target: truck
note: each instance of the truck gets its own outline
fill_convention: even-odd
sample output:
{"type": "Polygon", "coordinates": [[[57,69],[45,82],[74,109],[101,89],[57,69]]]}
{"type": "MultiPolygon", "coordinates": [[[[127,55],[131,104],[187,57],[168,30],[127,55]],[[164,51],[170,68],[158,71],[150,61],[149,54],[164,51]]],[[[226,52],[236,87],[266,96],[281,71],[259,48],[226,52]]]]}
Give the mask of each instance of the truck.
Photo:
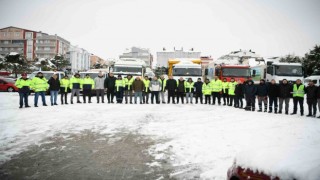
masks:
{"type": "Polygon", "coordinates": [[[269,82],[273,79],[279,84],[281,83],[283,79],[287,79],[289,83],[295,83],[296,80],[299,79],[303,82],[304,82],[304,77],[302,63],[279,62],[276,60],[269,60],[261,64],[259,64],[251,67],[252,79],[255,83],[259,83],[260,79],[264,79],[268,82],[269,82]]]}
{"type": "Polygon", "coordinates": [[[202,74],[201,59],[185,58],[179,58],[177,59],[169,59],[168,62],[168,76],[173,76],[174,79],[177,80],[181,77],[185,78],[184,79],[184,80],[188,80],[190,78],[194,81],[192,82],[196,82],[198,78],[202,78],[202,74]]]}
{"type": "Polygon", "coordinates": [[[311,75],[305,78],[304,85],[307,86],[308,86],[309,81],[313,81],[316,86],[319,86],[320,84],[320,71],[314,71],[311,75]]]}
{"type": "Polygon", "coordinates": [[[218,64],[218,65],[213,62],[212,62],[208,64],[206,71],[206,77],[210,80],[214,78],[214,76],[218,76],[221,80],[225,78],[228,80],[226,81],[230,81],[231,78],[234,78],[236,82],[237,81],[239,80],[242,82],[246,81],[246,80],[251,78],[250,70],[250,66],[248,65],[232,65],[218,64]]]}
{"type": "Polygon", "coordinates": [[[115,76],[120,75],[125,75],[123,76],[132,75],[134,79],[136,77],[138,76],[143,77],[146,71],[146,65],[144,61],[140,59],[134,58],[123,58],[116,60],[111,63],[110,72],[112,72],[115,76]]]}

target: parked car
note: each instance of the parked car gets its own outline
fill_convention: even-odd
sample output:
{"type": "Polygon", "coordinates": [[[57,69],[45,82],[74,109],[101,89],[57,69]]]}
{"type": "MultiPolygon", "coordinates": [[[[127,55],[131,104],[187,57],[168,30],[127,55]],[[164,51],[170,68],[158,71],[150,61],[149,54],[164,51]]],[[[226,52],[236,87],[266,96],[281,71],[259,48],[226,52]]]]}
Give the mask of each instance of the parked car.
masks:
{"type": "Polygon", "coordinates": [[[277,177],[274,177],[267,175],[262,172],[258,171],[254,171],[249,168],[245,168],[240,166],[235,163],[234,163],[232,167],[230,168],[229,169],[227,175],[227,180],[246,180],[250,179],[257,180],[281,180],[277,177]]]}
{"type": "Polygon", "coordinates": [[[14,92],[18,91],[18,89],[15,85],[15,81],[13,79],[7,78],[0,78],[0,91],[14,92]]]}

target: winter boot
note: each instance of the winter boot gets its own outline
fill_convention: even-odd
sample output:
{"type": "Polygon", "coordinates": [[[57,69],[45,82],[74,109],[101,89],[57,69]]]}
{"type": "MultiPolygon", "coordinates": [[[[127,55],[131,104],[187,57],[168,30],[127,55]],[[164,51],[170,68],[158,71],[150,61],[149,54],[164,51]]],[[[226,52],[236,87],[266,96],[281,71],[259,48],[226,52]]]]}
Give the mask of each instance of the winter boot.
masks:
{"type": "Polygon", "coordinates": [[[274,112],[276,115],[278,111],[277,112],[277,108],[276,109],[275,107],[274,112]]]}

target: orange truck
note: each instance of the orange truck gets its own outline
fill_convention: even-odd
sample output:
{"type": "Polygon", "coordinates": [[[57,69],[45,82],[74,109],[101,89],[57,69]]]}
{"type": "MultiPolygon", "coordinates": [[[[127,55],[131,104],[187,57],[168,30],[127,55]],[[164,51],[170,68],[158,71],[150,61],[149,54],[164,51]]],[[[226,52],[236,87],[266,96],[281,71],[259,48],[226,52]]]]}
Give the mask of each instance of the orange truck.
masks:
{"type": "Polygon", "coordinates": [[[235,81],[239,80],[242,82],[246,81],[246,80],[251,78],[250,67],[251,66],[245,65],[223,65],[225,64],[220,65],[216,65],[213,63],[209,63],[205,73],[207,78],[211,80],[212,78],[213,80],[214,76],[218,76],[222,81],[225,77],[229,82],[231,78],[233,78],[235,79],[235,81]]]}

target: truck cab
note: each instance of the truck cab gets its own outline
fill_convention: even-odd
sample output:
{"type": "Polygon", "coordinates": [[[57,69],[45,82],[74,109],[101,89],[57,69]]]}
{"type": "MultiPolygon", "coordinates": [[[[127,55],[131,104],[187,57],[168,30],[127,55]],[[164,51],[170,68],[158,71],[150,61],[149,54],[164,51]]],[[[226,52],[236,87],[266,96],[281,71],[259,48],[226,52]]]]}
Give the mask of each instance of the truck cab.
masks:
{"type": "Polygon", "coordinates": [[[134,79],[136,77],[138,76],[143,77],[145,73],[146,65],[144,61],[140,59],[132,58],[123,58],[114,62],[111,68],[110,67],[110,72],[112,72],[115,76],[120,75],[125,75],[123,76],[132,75],[134,79]]]}

